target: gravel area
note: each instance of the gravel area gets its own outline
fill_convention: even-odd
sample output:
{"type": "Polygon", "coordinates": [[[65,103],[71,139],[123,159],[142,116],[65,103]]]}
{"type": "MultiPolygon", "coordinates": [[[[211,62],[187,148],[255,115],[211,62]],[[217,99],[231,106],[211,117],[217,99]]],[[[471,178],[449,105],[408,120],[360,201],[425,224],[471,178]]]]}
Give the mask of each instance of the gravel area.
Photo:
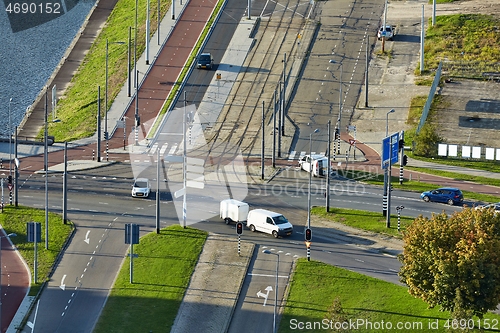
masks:
{"type": "MultiPolygon", "coordinates": [[[[56,18],[34,27],[19,31],[19,22],[14,22],[13,13],[10,18],[5,10],[0,10],[0,29],[2,40],[0,47],[0,136],[8,136],[9,130],[9,108],[11,116],[10,122],[13,130],[20,123],[24,116],[26,109],[31,105],[50,77],[77,33],[95,3],[95,0],[84,0],[76,3],[72,9],[56,18]],[[13,23],[17,24],[15,33],[13,23]],[[8,101],[12,98],[12,102],[8,101]]],[[[26,25],[31,26],[32,22],[27,21],[26,25]]],[[[37,20],[35,15],[32,20],[37,20]]]]}

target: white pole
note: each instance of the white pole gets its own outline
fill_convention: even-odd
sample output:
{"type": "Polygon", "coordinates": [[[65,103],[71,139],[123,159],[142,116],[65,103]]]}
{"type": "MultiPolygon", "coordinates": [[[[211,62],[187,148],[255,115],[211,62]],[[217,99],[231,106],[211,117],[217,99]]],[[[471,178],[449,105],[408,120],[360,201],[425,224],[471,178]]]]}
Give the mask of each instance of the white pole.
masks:
{"type": "Polygon", "coordinates": [[[186,132],[186,91],[184,91],[184,100],[183,123],[183,186],[184,190],[183,201],[183,227],[186,228],[187,212],[187,198],[186,200],[187,194],[187,181],[186,176],[187,164],[186,166],[187,160],[187,156],[186,158],[187,150],[187,146],[186,139],[187,141],[186,132]]]}
{"type": "Polygon", "coordinates": [[[146,52],[145,56],[146,60],[146,65],[149,65],[149,46],[150,24],[150,2],[151,1],[147,0],[147,4],[146,21],[146,41],[145,39],[146,45],[146,52]]]}
{"type": "Polygon", "coordinates": [[[420,53],[420,73],[422,74],[424,70],[424,44],[425,30],[424,11],[424,5],[422,5],[422,9],[421,28],[421,34],[420,53]]]}

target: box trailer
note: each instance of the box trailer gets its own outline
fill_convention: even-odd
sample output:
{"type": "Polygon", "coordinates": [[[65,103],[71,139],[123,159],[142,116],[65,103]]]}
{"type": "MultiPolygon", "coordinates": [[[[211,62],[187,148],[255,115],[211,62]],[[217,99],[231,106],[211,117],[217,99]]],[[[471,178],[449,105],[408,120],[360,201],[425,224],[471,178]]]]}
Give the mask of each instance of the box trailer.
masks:
{"type": "Polygon", "coordinates": [[[224,220],[226,224],[241,222],[246,222],[249,210],[249,206],[247,203],[233,199],[228,199],[220,201],[220,218],[224,220]]]}

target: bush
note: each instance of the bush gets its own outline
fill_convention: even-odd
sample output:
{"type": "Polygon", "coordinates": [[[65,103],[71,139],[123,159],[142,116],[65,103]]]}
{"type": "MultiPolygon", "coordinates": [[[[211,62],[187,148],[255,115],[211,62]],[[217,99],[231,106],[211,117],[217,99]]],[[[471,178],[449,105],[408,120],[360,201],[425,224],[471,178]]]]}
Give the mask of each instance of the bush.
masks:
{"type": "Polygon", "coordinates": [[[414,154],[418,156],[432,157],[437,155],[437,144],[440,142],[444,142],[444,138],[439,135],[436,130],[435,125],[428,123],[426,123],[422,128],[419,134],[415,136],[414,154]]]}

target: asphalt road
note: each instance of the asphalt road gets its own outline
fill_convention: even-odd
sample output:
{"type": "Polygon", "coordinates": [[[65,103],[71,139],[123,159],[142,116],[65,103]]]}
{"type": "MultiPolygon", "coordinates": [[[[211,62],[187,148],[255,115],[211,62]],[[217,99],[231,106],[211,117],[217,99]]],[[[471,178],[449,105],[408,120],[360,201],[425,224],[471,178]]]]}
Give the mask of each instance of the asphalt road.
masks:
{"type": "MultiPolygon", "coordinates": [[[[68,217],[77,223],[77,232],[41,298],[36,319],[35,323],[36,331],[63,331],[79,322],[80,332],[89,332],[93,326],[128,248],[123,241],[125,223],[139,223],[142,233],[152,231],[155,226],[155,214],[154,185],[152,197],[145,199],[135,199],[130,196],[130,187],[132,183],[132,167],[128,164],[117,164],[107,167],[83,173],[71,173],[68,182],[68,217]]],[[[243,239],[257,244],[256,256],[253,261],[238,304],[233,326],[238,328],[243,321],[251,320],[267,327],[272,324],[273,291],[268,296],[266,307],[262,306],[265,298],[257,296],[257,292],[267,293],[266,288],[274,285],[275,257],[261,253],[266,248],[282,251],[280,269],[280,285],[286,283],[293,258],[305,256],[303,229],[307,218],[306,211],[308,179],[303,171],[294,171],[295,174],[278,175],[272,184],[250,186],[247,200],[253,208],[267,208],[283,212],[296,228],[292,237],[276,239],[269,235],[251,232],[245,228],[243,239]],[[288,186],[288,192],[276,190],[288,186]]],[[[399,266],[397,259],[356,246],[342,238],[332,238],[321,233],[321,228],[315,228],[311,258],[396,283],[399,266]]],[[[358,184],[356,190],[336,191],[332,206],[356,208],[362,205],[368,210],[379,211],[382,192],[377,188],[358,184]]],[[[461,208],[433,203],[425,203],[418,199],[418,193],[399,192],[394,195],[396,202],[405,206],[405,215],[416,216],[420,214],[428,215],[445,209],[448,213],[461,208]]],[[[20,204],[42,207],[40,200],[45,190],[43,176],[37,174],[26,181],[19,192],[20,204]]],[[[216,215],[204,222],[198,223],[193,226],[229,237],[236,237],[233,225],[227,226],[216,215]]],[[[49,177],[49,209],[60,212],[62,201],[62,182],[61,175],[49,177]]],[[[161,216],[161,228],[180,221],[173,207],[173,202],[168,194],[162,193],[161,216]]],[[[312,195],[312,205],[324,205],[324,196],[312,195]]],[[[322,178],[314,179],[313,186],[321,187],[322,178]]],[[[189,201],[190,208],[202,211],[205,207],[193,207],[189,201]]]]}

